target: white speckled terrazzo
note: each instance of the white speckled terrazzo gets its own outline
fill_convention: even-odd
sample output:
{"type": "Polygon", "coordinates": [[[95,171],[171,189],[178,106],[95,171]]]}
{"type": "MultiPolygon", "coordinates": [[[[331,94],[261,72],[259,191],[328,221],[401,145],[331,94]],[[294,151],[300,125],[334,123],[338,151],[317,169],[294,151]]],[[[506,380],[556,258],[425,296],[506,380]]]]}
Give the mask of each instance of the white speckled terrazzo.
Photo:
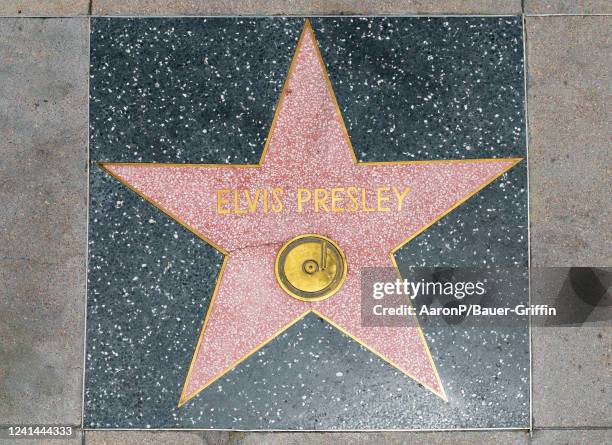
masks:
{"type": "MultiPolygon", "coordinates": [[[[527,326],[506,332],[489,325],[474,333],[433,321],[424,325],[424,339],[407,327],[404,336],[365,330],[347,309],[359,303],[358,269],[390,263],[389,251],[467,197],[479,193],[418,236],[395,255],[399,265],[459,265],[521,266],[526,263],[526,219],[525,170],[520,164],[486,188],[481,189],[525,155],[522,107],[522,51],[520,20],[511,18],[427,19],[328,19],[313,19],[313,25],[358,161],[474,159],[470,162],[379,165],[355,165],[311,39],[305,38],[262,165],[256,168],[155,166],[137,163],[218,164],[257,162],[303,21],[298,19],[94,19],[92,29],[91,160],[104,162],[105,169],[174,218],[165,215],[97,167],[92,167],[86,387],[86,425],[92,427],[184,427],[254,429],[371,429],[521,427],[528,424],[528,384],[527,326]],[[323,232],[345,248],[351,270],[341,293],[321,303],[298,303],[276,287],[271,267],[279,245],[298,233],[323,232]],[[298,212],[294,200],[296,183],[312,188],[356,185],[370,191],[381,185],[412,190],[401,213],[298,212]],[[274,187],[288,191],[286,212],[219,216],[212,189],[274,187]],[[360,345],[311,312],[227,373],[225,369],[311,307],[363,341],[360,345]],[[215,302],[224,296],[231,306],[209,304],[223,256],[197,236],[207,238],[230,256],[215,302]],[[210,342],[197,343],[205,313],[211,313],[210,342]],[[184,386],[189,400],[177,406],[184,386]],[[231,266],[234,253],[244,261],[231,266]],[[186,375],[195,356],[191,379],[186,375]],[[382,353],[375,356],[362,345],[382,353]]],[[[525,277],[498,278],[518,290],[515,298],[527,300],[525,277]]]]}

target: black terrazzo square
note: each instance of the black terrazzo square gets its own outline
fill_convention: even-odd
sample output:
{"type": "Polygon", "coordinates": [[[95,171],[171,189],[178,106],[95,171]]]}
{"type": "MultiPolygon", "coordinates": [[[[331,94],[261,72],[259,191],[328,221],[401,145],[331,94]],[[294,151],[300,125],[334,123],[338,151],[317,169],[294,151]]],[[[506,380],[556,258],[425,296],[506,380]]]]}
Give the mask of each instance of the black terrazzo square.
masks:
{"type": "MultiPolygon", "coordinates": [[[[451,323],[443,317],[421,317],[419,321],[449,400],[444,401],[315,314],[307,315],[180,407],[179,399],[225,255],[102,170],[99,163],[252,164],[259,162],[305,21],[301,18],[91,18],[89,253],[85,385],[85,428],[207,428],[250,430],[348,430],[529,428],[529,339],[527,318],[505,326],[491,320],[477,326],[451,323]]],[[[310,20],[358,162],[452,160],[494,158],[526,158],[522,24],[520,17],[415,17],[373,18],[329,17],[310,20]]],[[[444,268],[481,268],[497,283],[489,304],[528,304],[527,168],[524,160],[414,238],[394,255],[400,270],[408,274],[413,267],[444,268]]],[[[432,303],[417,299],[416,306],[432,303]]]]}

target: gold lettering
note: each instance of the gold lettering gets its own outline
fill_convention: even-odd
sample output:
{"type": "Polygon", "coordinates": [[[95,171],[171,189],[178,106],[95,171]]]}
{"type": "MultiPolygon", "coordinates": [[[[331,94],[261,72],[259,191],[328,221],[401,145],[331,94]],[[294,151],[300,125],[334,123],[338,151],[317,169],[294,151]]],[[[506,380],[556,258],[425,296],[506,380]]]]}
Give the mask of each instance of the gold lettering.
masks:
{"type": "Polygon", "coordinates": [[[268,213],[269,210],[268,205],[268,190],[266,189],[264,189],[263,196],[263,205],[264,213],[268,213]]]}
{"type": "Polygon", "coordinates": [[[275,202],[272,205],[272,210],[276,213],[278,213],[282,211],[284,207],[282,199],[281,199],[284,194],[284,190],[280,188],[274,188],[272,191],[273,198],[275,202]]]}
{"type": "Polygon", "coordinates": [[[230,192],[232,190],[226,189],[220,189],[218,190],[217,191],[217,214],[229,214],[230,210],[226,208],[222,207],[224,206],[228,204],[229,204],[229,200],[227,198],[223,198],[222,195],[230,192]]]}
{"type": "Polygon", "coordinates": [[[303,204],[311,199],[311,194],[310,190],[301,188],[299,188],[297,194],[297,211],[301,213],[303,210],[303,204]]]}
{"type": "Polygon", "coordinates": [[[247,213],[245,209],[240,208],[239,199],[239,192],[238,190],[234,190],[234,212],[237,214],[243,214],[247,213]]]}
{"type": "MultiPolygon", "coordinates": [[[[381,186],[370,190],[361,187],[352,186],[348,187],[320,188],[298,188],[296,194],[297,212],[301,213],[309,209],[309,204],[315,212],[331,212],[335,213],[350,212],[392,212],[395,208],[400,212],[403,208],[408,195],[411,190],[409,187],[401,188],[393,186],[381,186]],[[396,206],[391,205],[395,198],[396,206]]],[[[285,210],[284,203],[285,190],[278,187],[269,189],[261,188],[252,190],[246,189],[217,189],[216,194],[216,214],[241,214],[262,212],[266,214],[270,212],[279,213],[285,210]],[[233,199],[229,197],[233,193],[233,199]]]]}
{"type": "Polygon", "coordinates": [[[257,189],[255,193],[255,197],[253,201],[251,194],[248,190],[245,189],[244,192],[246,198],[250,213],[255,213],[257,209],[257,205],[259,200],[260,192],[261,194],[261,189],[257,189]]]}
{"type": "Polygon", "coordinates": [[[383,196],[383,193],[387,192],[391,189],[388,187],[379,187],[377,190],[377,203],[378,211],[381,212],[387,212],[391,211],[391,209],[387,207],[383,207],[383,202],[389,201],[390,198],[387,196],[383,196]]]}
{"type": "Polygon", "coordinates": [[[344,212],[344,208],[342,207],[338,207],[337,204],[342,202],[344,200],[344,196],[338,196],[337,194],[339,193],[344,194],[345,189],[343,188],[332,188],[331,191],[331,208],[332,212],[338,213],[340,212],[344,212]]]}
{"type": "Polygon", "coordinates": [[[403,202],[405,198],[410,191],[410,187],[405,187],[402,193],[400,194],[398,190],[394,185],[392,189],[396,196],[397,200],[397,207],[398,211],[401,211],[403,206],[403,202]]]}
{"type": "Polygon", "coordinates": [[[326,203],[328,198],[328,191],[325,189],[317,188],[316,190],[315,188],[314,208],[315,212],[319,212],[319,205],[323,208],[325,212],[329,212],[329,210],[326,203]]]}
{"type": "Polygon", "coordinates": [[[358,202],[356,194],[358,193],[358,188],[354,187],[348,187],[347,191],[347,195],[352,205],[348,209],[349,212],[354,212],[358,210],[359,208],[359,202],[358,202]]]}
{"type": "Polygon", "coordinates": [[[372,212],[376,210],[375,208],[368,208],[367,205],[367,189],[363,188],[362,191],[362,208],[364,212],[372,212]]]}

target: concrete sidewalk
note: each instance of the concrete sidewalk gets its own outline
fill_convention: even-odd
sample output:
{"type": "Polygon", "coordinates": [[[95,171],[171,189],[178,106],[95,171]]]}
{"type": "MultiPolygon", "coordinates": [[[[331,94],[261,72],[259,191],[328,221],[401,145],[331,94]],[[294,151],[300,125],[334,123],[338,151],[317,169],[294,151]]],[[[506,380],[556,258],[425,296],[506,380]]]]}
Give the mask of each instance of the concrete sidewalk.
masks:
{"type": "MultiPolygon", "coordinates": [[[[82,431],[82,392],[87,233],[87,194],[89,15],[128,15],[343,14],[424,14],[523,15],[525,27],[530,188],[530,238],[532,266],[612,266],[611,202],[610,79],[612,3],[607,1],[483,0],[430,2],[417,0],[308,2],[245,1],[167,0],[163,1],[79,0],[6,0],[0,6],[0,86],[0,199],[3,204],[0,214],[0,366],[0,427],[18,424],[69,424],[79,432],[69,443],[113,444],[118,443],[364,443],[517,443],[612,443],[611,392],[612,330],[607,326],[584,328],[534,328],[532,334],[532,431],[345,433],[279,433],[82,431]]],[[[532,291],[558,288],[561,284],[549,275],[532,275],[532,291]]]]}

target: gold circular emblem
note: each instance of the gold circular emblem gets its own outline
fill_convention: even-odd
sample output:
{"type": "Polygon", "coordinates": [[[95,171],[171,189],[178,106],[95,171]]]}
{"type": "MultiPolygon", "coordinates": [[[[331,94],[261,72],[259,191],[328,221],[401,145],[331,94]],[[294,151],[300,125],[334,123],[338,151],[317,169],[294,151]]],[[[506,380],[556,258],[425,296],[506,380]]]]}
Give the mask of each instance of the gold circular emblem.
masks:
{"type": "Polygon", "coordinates": [[[283,245],[276,258],[275,271],[277,279],[280,285],[290,296],[303,301],[319,301],[328,298],[340,289],[345,279],[347,270],[345,255],[336,243],[330,239],[316,234],[305,234],[292,239],[283,245]]]}

